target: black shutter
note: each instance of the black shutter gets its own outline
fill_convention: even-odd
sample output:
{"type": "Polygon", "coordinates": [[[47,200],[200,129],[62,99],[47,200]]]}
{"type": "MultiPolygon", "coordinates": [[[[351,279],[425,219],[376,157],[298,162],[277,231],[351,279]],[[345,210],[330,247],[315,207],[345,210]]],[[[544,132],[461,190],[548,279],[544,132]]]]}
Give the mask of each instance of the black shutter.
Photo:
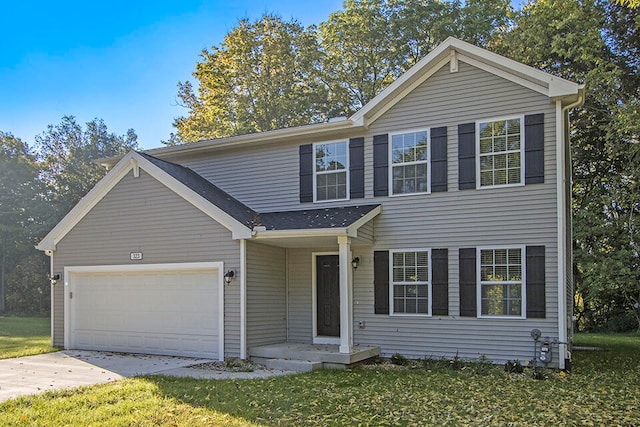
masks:
{"type": "Polygon", "coordinates": [[[378,135],[373,137],[374,177],[374,196],[388,196],[388,166],[389,162],[388,157],[388,134],[378,135]]]}
{"type": "Polygon", "coordinates": [[[526,314],[527,318],[545,318],[546,314],[545,309],[545,246],[526,246],[526,314]]]}
{"type": "Polygon", "coordinates": [[[364,140],[363,136],[358,138],[353,138],[349,140],[350,186],[350,199],[360,198],[364,198],[364,140]]]}
{"type": "Polygon", "coordinates": [[[469,317],[477,317],[477,293],[476,282],[477,278],[476,273],[476,248],[461,248],[459,251],[459,264],[460,298],[460,316],[469,317]]]}
{"type": "Polygon", "coordinates": [[[431,192],[447,192],[447,127],[430,128],[431,140],[431,192]]]}
{"type": "Polygon", "coordinates": [[[389,314],[389,251],[374,251],[374,309],[375,314],[389,314]]]}
{"type": "Polygon", "coordinates": [[[431,254],[432,262],[432,315],[448,315],[448,249],[433,249],[431,254]]]}
{"type": "Polygon", "coordinates": [[[458,157],[459,179],[459,188],[460,190],[476,188],[476,158],[475,147],[476,143],[475,138],[475,123],[469,123],[458,125],[458,157]]]}
{"type": "Polygon", "coordinates": [[[313,202],[313,148],[312,144],[307,144],[299,146],[299,172],[300,186],[299,195],[301,203],[309,202],[313,202]]]}
{"type": "Polygon", "coordinates": [[[539,114],[529,115],[525,116],[525,184],[544,183],[544,113],[539,114]]]}

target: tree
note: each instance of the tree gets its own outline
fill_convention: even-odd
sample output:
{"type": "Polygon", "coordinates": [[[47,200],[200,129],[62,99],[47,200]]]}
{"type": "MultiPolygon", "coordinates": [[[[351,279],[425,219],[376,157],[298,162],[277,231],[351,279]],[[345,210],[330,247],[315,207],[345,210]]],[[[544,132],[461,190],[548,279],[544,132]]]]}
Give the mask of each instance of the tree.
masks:
{"type": "Polygon", "coordinates": [[[51,226],[55,224],[106,174],[106,170],[94,162],[96,159],[120,155],[137,148],[137,137],[133,129],[129,129],[125,135],[119,136],[108,131],[107,127],[101,119],[95,119],[87,123],[84,129],[78,124],[73,116],[64,116],[60,124],[56,125],[49,125],[46,131],[35,137],[42,168],[41,178],[48,187],[47,199],[50,205],[49,217],[51,226]]]}
{"type": "Polygon", "coordinates": [[[0,314],[6,310],[6,297],[8,285],[8,278],[26,254],[32,253],[34,240],[31,232],[38,221],[34,217],[39,211],[39,194],[38,175],[39,171],[35,157],[24,142],[8,133],[0,132],[0,314]]]}
{"type": "Polygon", "coordinates": [[[640,278],[638,267],[640,253],[638,227],[640,192],[638,185],[640,178],[640,128],[638,80],[638,24],[626,28],[620,21],[635,22],[636,12],[622,6],[604,2],[565,0],[540,0],[527,5],[516,16],[515,25],[503,39],[495,44],[496,48],[515,59],[565,78],[586,83],[587,94],[584,106],[572,112],[573,188],[574,244],[574,275],[578,304],[576,308],[582,327],[620,329],[640,328],[640,278]]]}
{"type": "Polygon", "coordinates": [[[320,44],[323,54],[319,63],[322,79],[328,87],[334,104],[333,111],[338,115],[349,115],[359,109],[387,86],[393,82],[403,69],[402,51],[398,49],[390,24],[391,9],[385,0],[345,0],[344,10],[332,13],[327,21],[319,25],[320,44]]]}
{"type": "Polygon", "coordinates": [[[312,29],[308,31],[295,21],[285,22],[276,15],[265,15],[254,23],[243,18],[227,35],[219,46],[203,50],[193,75],[199,83],[197,92],[190,81],[178,83],[178,96],[188,111],[188,116],[176,119],[177,138],[173,137],[170,143],[185,142],[243,134],[301,125],[324,120],[326,90],[310,72],[318,54],[317,43],[312,29]]]}

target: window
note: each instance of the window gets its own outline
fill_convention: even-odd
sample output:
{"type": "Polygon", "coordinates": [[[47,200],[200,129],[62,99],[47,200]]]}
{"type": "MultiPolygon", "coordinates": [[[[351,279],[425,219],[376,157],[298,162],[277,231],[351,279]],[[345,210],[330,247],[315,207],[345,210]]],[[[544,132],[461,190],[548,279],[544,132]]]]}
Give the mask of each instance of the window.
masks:
{"type": "Polygon", "coordinates": [[[390,148],[391,156],[391,169],[392,195],[405,194],[425,193],[429,192],[429,155],[428,132],[424,130],[415,132],[391,135],[391,144],[390,148]]]}
{"type": "Polygon", "coordinates": [[[427,249],[417,251],[392,251],[391,264],[393,311],[396,314],[414,314],[431,315],[430,304],[431,293],[430,268],[430,253],[427,249]]]}
{"type": "Polygon", "coordinates": [[[523,121],[521,117],[501,120],[482,122],[477,123],[479,166],[479,179],[480,187],[490,187],[523,184],[523,168],[522,164],[523,154],[523,121]]]}
{"type": "Polygon", "coordinates": [[[523,296],[524,292],[523,279],[523,248],[480,248],[480,264],[479,268],[480,280],[480,316],[510,316],[523,317],[523,309],[524,303],[523,296]]]}
{"type": "Polygon", "coordinates": [[[347,199],[348,189],[348,171],[348,164],[347,141],[339,141],[341,142],[321,143],[314,145],[314,158],[315,168],[314,179],[315,183],[314,188],[316,201],[337,200],[342,200],[347,199]]]}

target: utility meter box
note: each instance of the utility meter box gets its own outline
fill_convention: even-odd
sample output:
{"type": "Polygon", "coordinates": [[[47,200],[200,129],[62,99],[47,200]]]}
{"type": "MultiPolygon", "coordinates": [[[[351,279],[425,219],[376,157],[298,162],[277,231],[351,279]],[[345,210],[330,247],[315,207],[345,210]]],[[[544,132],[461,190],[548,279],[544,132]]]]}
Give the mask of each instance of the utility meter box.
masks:
{"type": "Polygon", "coordinates": [[[552,350],[551,343],[548,341],[544,341],[541,345],[540,349],[539,360],[544,363],[546,364],[552,361],[552,350]]]}

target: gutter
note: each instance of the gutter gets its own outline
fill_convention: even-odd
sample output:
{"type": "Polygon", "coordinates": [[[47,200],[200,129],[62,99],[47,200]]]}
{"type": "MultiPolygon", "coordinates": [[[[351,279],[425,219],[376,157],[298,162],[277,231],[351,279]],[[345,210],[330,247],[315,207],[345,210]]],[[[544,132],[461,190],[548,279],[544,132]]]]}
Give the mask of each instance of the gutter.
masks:
{"type": "MultiPolygon", "coordinates": [[[[312,136],[341,131],[352,130],[359,130],[364,127],[356,124],[349,119],[278,129],[274,130],[241,135],[209,140],[204,140],[196,142],[164,147],[142,150],[145,153],[162,159],[176,155],[192,154],[201,152],[244,145],[250,143],[254,145],[264,143],[268,143],[276,140],[289,139],[297,137],[303,137],[307,139],[312,136]]],[[[109,169],[124,156],[116,156],[107,158],[95,159],[96,163],[108,169],[109,169]]]]}

